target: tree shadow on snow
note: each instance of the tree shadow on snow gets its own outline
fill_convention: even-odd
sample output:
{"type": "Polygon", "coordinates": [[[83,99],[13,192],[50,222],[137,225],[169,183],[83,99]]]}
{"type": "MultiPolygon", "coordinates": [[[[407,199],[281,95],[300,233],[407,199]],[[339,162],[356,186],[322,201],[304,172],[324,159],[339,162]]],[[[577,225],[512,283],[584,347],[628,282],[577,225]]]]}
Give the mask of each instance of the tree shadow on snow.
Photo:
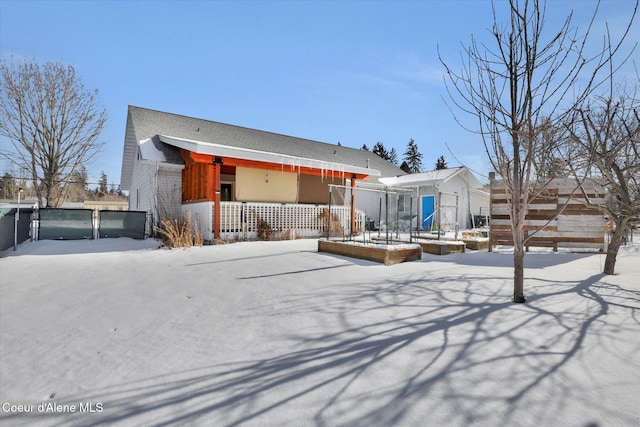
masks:
{"type": "MultiPolygon", "coordinates": [[[[103,425],[121,421],[159,425],[197,423],[234,426],[247,423],[274,425],[313,423],[318,426],[413,425],[421,424],[442,425],[492,424],[557,425],[559,416],[587,383],[598,387],[596,378],[575,379],[566,367],[572,361],[584,363],[585,351],[595,346],[607,348],[621,329],[640,326],[640,293],[603,283],[603,275],[595,275],[579,283],[531,280],[527,305],[514,305],[507,300],[511,284],[507,278],[484,278],[460,275],[454,283],[445,276],[415,274],[379,282],[330,287],[320,295],[296,294],[281,302],[293,317],[308,316],[340,326],[324,332],[302,332],[285,338],[292,343],[291,350],[255,360],[209,366],[101,389],[86,395],[69,397],[66,402],[103,401],[105,412],[83,418],[81,413],[68,424],[103,425]],[[626,318],[612,326],[608,318],[612,311],[626,318]]],[[[633,422],[633,417],[590,401],[596,412],[606,415],[611,423],[633,422]]],[[[611,348],[610,360],[622,364],[630,362],[611,348]]],[[[68,420],[61,416],[56,420],[63,426],[68,420]]]]}
{"type": "MultiPolygon", "coordinates": [[[[513,268],[513,254],[506,252],[497,252],[476,251],[457,254],[450,254],[445,256],[439,255],[423,254],[423,261],[437,261],[445,263],[453,263],[465,266],[473,266],[496,267],[513,268]]],[[[525,269],[542,269],[553,266],[565,264],[581,259],[597,256],[601,256],[604,254],[596,253],[533,253],[525,253],[524,261],[525,269]]]]}

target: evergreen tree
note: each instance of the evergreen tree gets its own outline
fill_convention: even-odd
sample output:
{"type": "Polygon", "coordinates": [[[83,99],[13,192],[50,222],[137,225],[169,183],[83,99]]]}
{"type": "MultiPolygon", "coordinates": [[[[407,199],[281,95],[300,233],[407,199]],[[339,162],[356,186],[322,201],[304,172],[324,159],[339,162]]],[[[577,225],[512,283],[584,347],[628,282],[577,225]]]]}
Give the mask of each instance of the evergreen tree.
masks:
{"type": "Polygon", "coordinates": [[[366,144],[363,144],[362,148],[360,149],[367,151],[369,151],[369,149],[366,144]]]}
{"type": "Polygon", "coordinates": [[[444,156],[440,156],[437,160],[435,166],[435,168],[436,170],[447,169],[447,163],[445,160],[444,156]]]}
{"type": "Polygon", "coordinates": [[[410,174],[411,172],[411,170],[407,162],[405,161],[403,161],[400,167],[400,169],[404,171],[406,173],[410,174]]]}
{"type": "Polygon", "coordinates": [[[377,155],[383,159],[388,161],[389,159],[389,154],[384,146],[382,142],[377,142],[374,146],[372,152],[377,155]]]}
{"type": "Polygon", "coordinates": [[[0,199],[13,199],[16,193],[18,186],[14,178],[10,172],[6,172],[2,178],[0,178],[0,199]]]}
{"type": "Polygon", "coordinates": [[[80,165],[78,169],[71,174],[69,182],[66,184],[74,184],[78,186],[83,191],[87,190],[88,184],[88,173],[84,165],[80,165]]]}
{"type": "Polygon", "coordinates": [[[422,171],[422,154],[418,151],[418,147],[414,140],[410,139],[408,143],[407,148],[404,154],[404,159],[409,169],[409,173],[418,173],[422,171]]]}
{"type": "Polygon", "coordinates": [[[106,173],[103,171],[101,171],[101,176],[99,181],[98,194],[99,194],[103,195],[108,193],[108,181],[106,173]]]}
{"type": "Polygon", "coordinates": [[[395,166],[399,165],[398,164],[398,159],[397,150],[396,152],[395,148],[392,148],[389,153],[389,156],[388,161],[392,163],[395,166]]]}
{"type": "Polygon", "coordinates": [[[65,194],[64,199],[74,202],[80,202],[84,201],[86,197],[88,174],[84,165],[80,165],[80,167],[69,175],[69,180],[64,185],[65,194]]]}

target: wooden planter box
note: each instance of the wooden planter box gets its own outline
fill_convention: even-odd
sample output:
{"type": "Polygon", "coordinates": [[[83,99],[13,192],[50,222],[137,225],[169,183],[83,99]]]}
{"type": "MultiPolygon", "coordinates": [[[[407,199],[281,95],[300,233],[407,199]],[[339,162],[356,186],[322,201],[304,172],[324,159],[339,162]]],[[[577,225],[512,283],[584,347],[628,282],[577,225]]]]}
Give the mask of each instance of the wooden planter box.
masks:
{"type": "Polygon", "coordinates": [[[471,250],[488,250],[489,243],[489,239],[487,238],[475,238],[467,239],[463,238],[462,241],[466,244],[466,248],[470,249],[471,250]]]}
{"type": "Polygon", "coordinates": [[[422,256],[422,248],[417,244],[405,244],[396,246],[392,245],[361,245],[350,242],[343,242],[323,240],[318,240],[318,252],[324,252],[377,262],[386,264],[386,266],[408,261],[420,260],[422,256]]]}
{"type": "Polygon", "coordinates": [[[438,255],[444,255],[454,253],[464,253],[466,247],[464,242],[460,242],[454,241],[450,242],[439,241],[435,242],[421,242],[419,243],[423,251],[427,253],[438,255]]]}

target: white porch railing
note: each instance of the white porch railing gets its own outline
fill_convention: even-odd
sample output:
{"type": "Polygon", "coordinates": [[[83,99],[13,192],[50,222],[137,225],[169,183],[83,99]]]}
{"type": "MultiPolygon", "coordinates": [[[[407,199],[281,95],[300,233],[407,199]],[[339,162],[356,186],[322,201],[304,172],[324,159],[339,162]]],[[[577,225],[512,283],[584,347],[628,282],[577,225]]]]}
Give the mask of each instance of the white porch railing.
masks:
{"type": "MultiPolygon", "coordinates": [[[[261,220],[266,222],[276,234],[274,238],[283,238],[287,236],[311,237],[322,237],[328,233],[326,217],[328,205],[293,204],[245,202],[220,202],[220,217],[221,238],[234,240],[253,239],[257,237],[258,222],[261,220]]],[[[183,205],[183,211],[190,211],[196,216],[205,239],[210,240],[214,237],[212,228],[214,211],[212,202],[189,204],[183,205]],[[207,213],[211,213],[209,218],[203,218],[207,213]]],[[[350,219],[351,214],[349,206],[331,206],[332,229],[331,236],[351,234],[350,219]]],[[[365,215],[364,211],[356,210],[356,218],[355,231],[360,232],[365,229],[365,215]]]]}

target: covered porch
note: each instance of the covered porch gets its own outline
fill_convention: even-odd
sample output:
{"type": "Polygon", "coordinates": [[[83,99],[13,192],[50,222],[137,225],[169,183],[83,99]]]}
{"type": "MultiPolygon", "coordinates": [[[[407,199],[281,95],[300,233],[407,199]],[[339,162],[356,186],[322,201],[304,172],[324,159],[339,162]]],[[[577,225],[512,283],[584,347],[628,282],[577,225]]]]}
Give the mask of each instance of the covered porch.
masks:
{"type": "Polygon", "coordinates": [[[183,212],[189,211],[193,220],[198,222],[205,240],[226,239],[254,239],[260,225],[269,227],[275,233],[288,233],[293,237],[319,237],[330,231],[332,236],[348,236],[364,229],[365,220],[364,212],[357,212],[355,198],[356,182],[380,175],[378,170],[337,162],[330,162],[276,153],[244,149],[159,135],[159,141],[177,148],[183,160],[181,205],[183,212]],[[348,189],[342,193],[341,200],[330,200],[329,191],[330,185],[341,184],[348,189]]]}

